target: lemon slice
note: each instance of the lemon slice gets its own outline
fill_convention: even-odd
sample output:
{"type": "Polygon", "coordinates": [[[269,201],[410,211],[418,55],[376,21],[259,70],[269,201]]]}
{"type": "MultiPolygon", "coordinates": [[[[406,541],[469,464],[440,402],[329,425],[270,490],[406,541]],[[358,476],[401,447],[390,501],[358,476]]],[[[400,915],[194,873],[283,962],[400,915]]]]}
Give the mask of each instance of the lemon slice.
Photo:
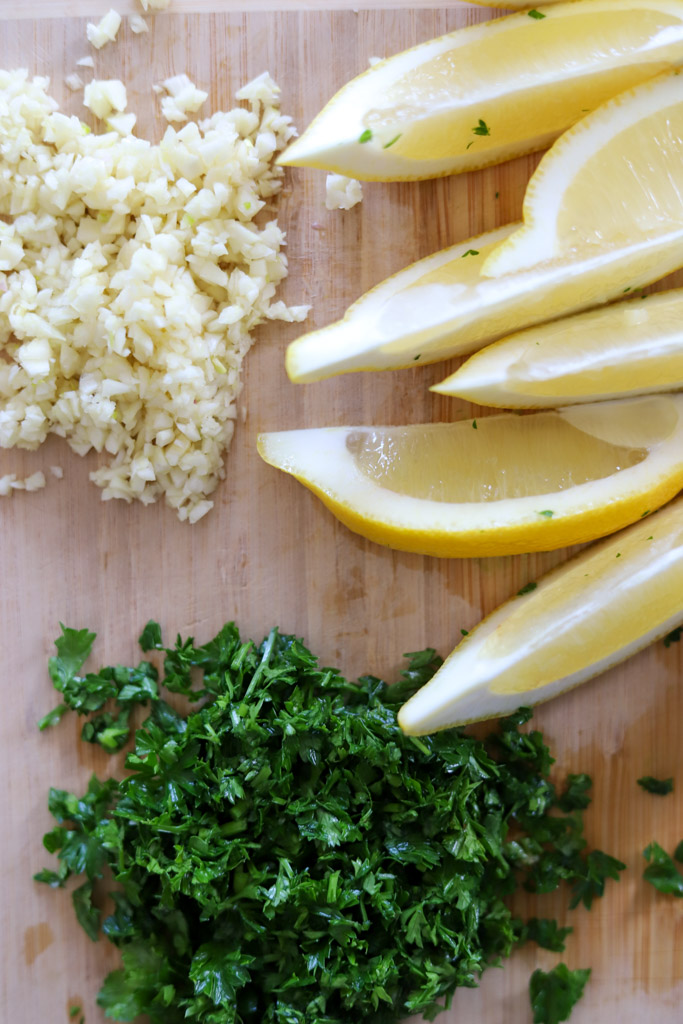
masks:
{"type": "Polygon", "coordinates": [[[555,143],[541,161],[526,190],[523,210],[524,226],[503,242],[486,260],[481,271],[486,276],[499,277],[561,257],[580,259],[604,253],[606,261],[613,250],[661,247],[683,238],[683,76],[676,70],[614,98],[573,127],[555,143]]]}
{"type": "Polygon", "coordinates": [[[431,390],[484,405],[512,408],[548,407],[681,389],[683,385],[683,290],[674,290],[613,305],[522,331],[500,340],[472,356],[462,367],[431,390]]]}
{"type": "Polygon", "coordinates": [[[259,452],[266,462],[291,474],[315,493],[347,527],[373,541],[396,549],[447,557],[497,555],[554,549],[593,539],[623,527],[672,498],[683,485],[683,397],[666,395],[587,405],[523,416],[509,414],[462,422],[389,427],[350,427],[311,429],[264,434],[257,439],[259,452]]]}
{"type": "Polygon", "coordinates": [[[584,682],[620,662],[668,632],[683,620],[683,499],[677,500],[647,519],[595,545],[540,579],[536,587],[507,601],[472,630],[446,660],[434,677],[401,708],[398,718],[403,731],[417,735],[507,713],[521,706],[543,702],[584,682]]]}
{"type": "Polygon", "coordinates": [[[366,180],[404,180],[438,176],[485,166],[545,147],[563,131],[605,100],[683,61],[683,5],[675,0],[584,0],[580,3],[561,3],[532,17],[526,12],[461,29],[384,60],[350,82],[335,95],[300,138],[279,158],[278,163],[323,168],[366,180]]]}
{"type": "Polygon", "coordinates": [[[531,325],[606,302],[623,294],[624,290],[648,284],[683,265],[683,232],[676,233],[664,243],[660,238],[575,259],[571,257],[545,263],[530,270],[493,279],[480,276],[483,265],[519,226],[512,224],[468,240],[419,261],[382,282],[357,300],[340,320],[302,336],[288,346],[285,366],[292,382],[308,382],[351,371],[394,369],[429,363],[473,352],[498,337],[531,325]]]}

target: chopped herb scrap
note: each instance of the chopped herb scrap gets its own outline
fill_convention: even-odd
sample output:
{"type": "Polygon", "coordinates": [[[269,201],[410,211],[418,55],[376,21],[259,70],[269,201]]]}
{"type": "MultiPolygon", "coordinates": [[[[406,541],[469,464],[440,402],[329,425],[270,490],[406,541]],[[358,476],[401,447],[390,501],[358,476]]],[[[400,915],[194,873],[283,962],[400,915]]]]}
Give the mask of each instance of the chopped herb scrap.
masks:
{"type": "Polygon", "coordinates": [[[402,133],[399,133],[382,147],[385,149],[387,149],[394,145],[401,137],[402,133]]]}
{"type": "Polygon", "coordinates": [[[490,136],[491,132],[489,127],[485,121],[480,118],[477,125],[472,130],[475,135],[480,136],[490,136]]]}
{"type": "Polygon", "coordinates": [[[551,519],[554,515],[554,511],[552,510],[547,509],[545,510],[539,511],[539,515],[546,518],[551,519]]]}
{"type": "MultiPolygon", "coordinates": [[[[322,668],[300,640],[273,630],[260,645],[242,641],[232,622],[203,647],[181,637],[165,648],[159,626],[150,621],[139,638],[142,649],[162,655],[165,688],[201,704],[182,717],[165,700],[149,671],[116,666],[80,676],[95,635],[63,628],[50,674],[68,704],[92,723],[107,713],[115,723],[134,701],[148,705],[150,715],[138,730],[122,780],[92,778],[84,795],[50,789],[49,808],[57,824],[43,839],[47,852],[57,855],[58,869],[40,871],[34,878],[56,888],[81,875],[72,896],[76,917],[93,940],[102,932],[121,952],[122,965],[105,979],[97,1000],[110,1018],[125,1021],[146,1015],[152,1024],[250,1024],[254,1021],[390,1024],[414,1013],[432,1017],[459,985],[473,986],[484,969],[527,938],[559,951],[569,930],[544,919],[514,919],[504,900],[520,883],[533,892],[550,892],[565,881],[588,905],[619,862],[598,850],[587,853],[578,806],[590,784],[584,776],[569,776],[565,793],[574,793],[571,814],[564,816],[548,774],[553,760],[539,731],[520,731],[532,717],[528,708],[506,717],[484,742],[457,728],[426,737],[404,737],[396,720],[397,708],[432,676],[442,662],[433,649],[411,653],[401,680],[390,687],[370,674],[352,685],[334,669],[322,668]],[[112,874],[114,911],[102,920],[95,891],[112,874]]],[[[537,1006],[550,1005],[537,981],[537,1006]]]]}
{"type": "Polygon", "coordinates": [[[548,972],[537,969],[531,976],[529,988],[534,1024],[559,1024],[568,1020],[575,1005],[582,995],[591,973],[590,969],[570,970],[563,962],[548,972]]]}
{"type": "MultiPolygon", "coordinates": [[[[667,648],[673,644],[679,642],[682,634],[683,634],[683,627],[677,627],[666,635],[663,639],[663,645],[667,648]]],[[[653,539],[651,537],[647,539],[653,539]]]]}
{"type": "Polygon", "coordinates": [[[638,785],[651,794],[664,796],[670,794],[674,788],[674,781],[673,777],[661,780],[650,776],[645,776],[637,779],[638,785]]]}
{"type": "Polygon", "coordinates": [[[478,429],[476,419],[473,419],[472,424],[473,429],[478,429]]]}
{"type": "Polygon", "coordinates": [[[462,627],[460,631],[463,636],[465,636],[469,635],[469,631],[463,628],[462,627]]]}
{"type": "Polygon", "coordinates": [[[464,258],[471,255],[474,256],[479,255],[479,250],[469,249],[467,251],[462,254],[462,258],[464,258]]]}
{"type": "Polygon", "coordinates": [[[547,16],[538,10],[533,9],[528,12],[528,16],[532,18],[538,20],[543,19],[547,16]]]}
{"type": "Polygon", "coordinates": [[[533,941],[540,947],[556,952],[563,952],[565,948],[565,938],[574,931],[572,927],[559,927],[557,921],[553,919],[531,918],[525,925],[522,931],[523,940],[533,941]]]}
{"type": "Polygon", "coordinates": [[[359,137],[359,143],[363,144],[368,142],[372,139],[373,135],[372,131],[369,129],[365,129],[359,137]]]}
{"type": "Polygon", "coordinates": [[[535,590],[538,584],[534,581],[531,581],[526,584],[517,592],[517,596],[522,596],[535,590]]]}
{"type": "Polygon", "coordinates": [[[588,794],[592,786],[592,780],[590,776],[584,773],[568,775],[565,788],[558,800],[558,805],[560,809],[566,812],[570,812],[587,808],[591,802],[591,798],[588,794]]]}
{"type": "MultiPolygon", "coordinates": [[[[664,894],[683,897],[683,876],[676,867],[673,858],[657,843],[652,841],[644,851],[643,855],[649,863],[643,873],[643,878],[664,894]]],[[[676,851],[676,858],[680,860],[681,843],[676,851]]]]}

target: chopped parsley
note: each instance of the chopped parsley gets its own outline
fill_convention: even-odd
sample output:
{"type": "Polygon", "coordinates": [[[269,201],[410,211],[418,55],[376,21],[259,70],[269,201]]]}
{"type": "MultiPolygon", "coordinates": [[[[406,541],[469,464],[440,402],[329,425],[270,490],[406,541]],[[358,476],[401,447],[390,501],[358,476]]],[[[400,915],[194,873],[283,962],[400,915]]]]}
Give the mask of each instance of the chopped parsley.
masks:
{"type": "Polygon", "coordinates": [[[544,19],[547,15],[537,10],[533,9],[527,12],[528,16],[532,18],[537,20],[544,19]]]}
{"type": "Polygon", "coordinates": [[[463,637],[469,635],[469,631],[463,628],[462,627],[460,631],[463,637]]]}
{"type": "Polygon", "coordinates": [[[469,249],[467,251],[463,253],[461,258],[464,258],[471,255],[474,256],[479,255],[479,250],[469,249]]]}
{"type": "Polygon", "coordinates": [[[547,509],[545,510],[539,511],[539,515],[546,518],[551,519],[554,515],[554,511],[552,510],[547,509]]]}
{"type": "Polygon", "coordinates": [[[478,429],[476,419],[473,419],[472,424],[473,429],[478,429]]]}
{"type": "MultiPolygon", "coordinates": [[[[522,731],[532,712],[520,708],[483,741],[456,728],[418,739],[402,735],[396,710],[442,663],[433,649],[412,653],[401,681],[390,687],[372,675],[351,684],[336,669],[322,668],[300,640],[273,630],[259,646],[242,640],[231,622],[203,647],[181,637],[165,648],[159,624],[149,621],[140,638],[141,648],[163,664],[163,687],[199,705],[182,716],[163,697],[156,668],[144,660],[135,669],[118,665],[79,675],[96,637],[89,631],[63,628],[48,669],[63,702],[49,724],[70,707],[87,717],[87,738],[115,751],[129,738],[129,712],[136,703],[150,709],[125,760],[126,777],[101,781],[93,775],[83,796],[52,787],[47,803],[57,823],[43,841],[58,863],[34,876],[55,889],[80,876],[72,895],[76,916],[91,939],[103,934],[120,949],[122,964],[105,979],[97,1000],[109,1018],[128,1022],[145,1015],[152,1024],[251,1024],[255,1021],[306,1024],[390,1024],[414,1013],[433,1017],[459,986],[475,986],[482,972],[527,938],[559,951],[568,931],[549,921],[520,921],[505,902],[518,885],[543,894],[565,883],[572,887],[572,904],[590,904],[620,863],[599,851],[587,852],[579,810],[563,816],[549,774],[552,758],[539,731],[522,731]],[[99,901],[103,878],[113,878],[113,910],[103,921],[99,901]]],[[[535,1006],[548,1005],[548,984],[535,979],[535,1006]]]]}
{"type": "MultiPolygon", "coordinates": [[[[683,878],[670,855],[656,842],[651,842],[642,854],[649,863],[643,874],[643,878],[664,894],[683,897],[683,878]]],[[[681,844],[678,845],[675,856],[680,862],[681,844]]]]}
{"type": "MultiPolygon", "coordinates": [[[[667,648],[673,644],[679,642],[683,631],[683,627],[677,627],[666,635],[663,639],[664,646],[667,648]]],[[[651,537],[647,539],[653,539],[651,537]]]]}
{"type": "Polygon", "coordinates": [[[559,1024],[569,1019],[574,1006],[581,997],[591,973],[590,969],[570,970],[563,962],[547,973],[537,968],[531,976],[529,988],[534,1024],[559,1024]]]}
{"type": "Polygon", "coordinates": [[[474,134],[480,136],[490,136],[491,132],[489,127],[485,121],[480,118],[477,126],[472,129],[474,134]]]}
{"type": "Polygon", "coordinates": [[[387,149],[394,145],[401,137],[402,133],[399,133],[392,139],[383,146],[384,149],[387,149]]]}
{"type": "Polygon", "coordinates": [[[531,581],[526,584],[517,592],[517,596],[522,596],[533,591],[537,588],[537,584],[535,581],[531,581]]]}
{"type": "Polygon", "coordinates": [[[522,937],[528,941],[533,941],[540,947],[555,952],[565,952],[565,939],[574,930],[570,927],[559,927],[556,920],[552,919],[531,918],[524,927],[522,937]]]}
{"type": "Polygon", "coordinates": [[[372,131],[369,129],[365,129],[361,134],[358,141],[362,144],[369,142],[372,139],[373,135],[372,131]]]}
{"type": "Polygon", "coordinates": [[[674,788],[674,778],[669,778],[661,780],[650,776],[645,776],[637,779],[637,783],[649,793],[662,796],[670,794],[674,788]]]}

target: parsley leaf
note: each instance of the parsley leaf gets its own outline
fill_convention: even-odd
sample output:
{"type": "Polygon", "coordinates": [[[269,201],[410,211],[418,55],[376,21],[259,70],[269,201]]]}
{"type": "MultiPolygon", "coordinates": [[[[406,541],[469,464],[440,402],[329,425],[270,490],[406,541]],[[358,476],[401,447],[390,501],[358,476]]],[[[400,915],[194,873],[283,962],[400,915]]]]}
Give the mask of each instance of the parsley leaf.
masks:
{"type": "MultiPolygon", "coordinates": [[[[652,841],[644,851],[644,857],[649,863],[643,874],[644,879],[661,892],[678,897],[683,897],[683,876],[676,867],[673,860],[659,844],[652,841]]],[[[679,860],[680,846],[676,850],[675,856],[679,860]]]]}
{"type": "Polygon", "coordinates": [[[489,127],[485,121],[481,117],[478,121],[478,125],[473,128],[472,130],[475,135],[482,136],[490,136],[491,132],[489,127]]]}
{"type": "Polygon", "coordinates": [[[672,777],[662,780],[649,776],[645,776],[637,779],[637,782],[643,789],[652,794],[662,796],[670,794],[674,788],[674,780],[672,777]]]}
{"type": "Polygon", "coordinates": [[[521,940],[533,941],[540,947],[556,952],[563,952],[565,948],[565,939],[574,929],[570,927],[559,927],[557,921],[553,919],[531,918],[524,926],[521,935],[521,940]]]}
{"type": "Polygon", "coordinates": [[[547,973],[537,968],[531,976],[529,988],[534,1024],[558,1024],[569,1019],[574,1006],[581,997],[591,973],[590,969],[570,970],[563,962],[547,973]]]}
{"type": "Polygon", "coordinates": [[[127,733],[131,707],[144,703],[149,711],[125,760],[126,778],[102,782],[93,776],[83,796],[53,787],[47,801],[57,825],[43,837],[46,850],[57,857],[57,869],[40,871],[34,878],[56,889],[80,876],[72,897],[77,918],[92,939],[102,933],[120,949],[122,965],[105,979],[97,1000],[110,1018],[128,1021],[144,1015],[154,1024],[250,1024],[255,1020],[319,1024],[393,1023],[413,1013],[433,1018],[459,985],[475,986],[481,973],[527,938],[559,952],[570,929],[544,919],[517,920],[504,902],[519,884],[543,893],[565,882],[597,896],[619,862],[598,851],[587,853],[578,806],[586,804],[587,776],[570,776],[565,795],[574,813],[564,816],[548,774],[553,760],[540,732],[524,730],[533,713],[524,708],[507,717],[485,741],[456,728],[423,738],[405,737],[397,724],[397,708],[432,676],[442,662],[433,649],[412,653],[400,681],[392,686],[369,674],[352,684],[335,669],[322,667],[299,639],[272,630],[260,645],[243,641],[231,622],[204,646],[181,637],[165,648],[159,625],[150,621],[140,637],[141,647],[162,652],[165,688],[201,703],[182,716],[164,700],[152,665],[112,666],[78,676],[94,636],[63,629],[57,678],[67,706],[87,717],[82,736],[115,751],[127,733]],[[97,891],[112,876],[113,910],[101,921],[97,891]]]}

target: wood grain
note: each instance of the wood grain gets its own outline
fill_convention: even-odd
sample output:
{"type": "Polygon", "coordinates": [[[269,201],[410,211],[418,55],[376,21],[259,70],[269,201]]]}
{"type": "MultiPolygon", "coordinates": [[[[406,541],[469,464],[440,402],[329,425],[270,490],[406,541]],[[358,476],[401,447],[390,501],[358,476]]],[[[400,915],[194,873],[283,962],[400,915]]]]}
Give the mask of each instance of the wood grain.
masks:
{"type": "MultiPolygon", "coordinates": [[[[367,670],[394,679],[403,652],[431,644],[447,654],[461,633],[518,588],[567,556],[567,552],[469,561],[441,561],[387,551],[350,534],[305,490],[259,461],[254,444],[257,431],[320,424],[411,422],[457,418],[470,413],[471,406],[428,393],[428,385],[444,376],[445,365],[378,375],[357,375],[313,385],[291,386],[283,370],[283,352],[297,328],[273,324],[262,332],[247,361],[243,399],[249,415],[236,434],[214,512],[193,528],[179,523],[168,508],[103,503],[87,476],[95,461],[77,457],[55,438],[37,453],[0,452],[0,474],[63,465],[65,477],[42,492],[0,500],[0,647],[4,694],[0,739],[3,839],[0,849],[3,925],[0,964],[0,1019],[15,1024],[68,1021],[68,1006],[83,1005],[88,1024],[104,1021],[93,1000],[103,975],[117,963],[116,951],[103,942],[94,945],[76,925],[68,899],[32,882],[31,875],[51,860],[40,844],[50,822],[45,800],[49,785],[81,788],[91,772],[109,773],[110,760],[78,743],[80,723],[67,719],[48,734],[38,735],[35,722],[55,703],[45,668],[60,621],[97,630],[96,662],[136,658],[136,637],[148,616],[159,618],[168,637],[179,631],[205,640],[227,619],[235,618],[245,634],[259,639],[273,624],[305,636],[324,662],[338,664],[350,676],[367,670]]],[[[593,977],[571,1022],[680,1024],[683,992],[683,922],[680,905],[642,883],[642,850],[653,837],[670,849],[683,837],[683,697],[679,645],[658,645],[596,681],[542,708],[537,716],[557,756],[558,779],[568,770],[590,771],[595,780],[595,802],[587,816],[588,841],[626,860],[628,872],[590,912],[566,910],[566,895],[526,903],[529,910],[557,915],[575,927],[565,957],[570,966],[593,966],[593,977]],[[660,800],[641,791],[634,780],[642,774],[678,777],[675,795],[660,800]]],[[[248,14],[230,12],[231,1],[175,4],[177,13],[156,17],[150,36],[134,37],[124,24],[119,42],[95,54],[98,77],[124,77],[142,134],[162,131],[150,86],[170,74],[184,71],[209,92],[211,108],[226,107],[238,86],[267,67],[283,87],[283,106],[303,126],[343,82],[366,67],[369,56],[387,54],[467,23],[488,18],[493,12],[464,5],[354,11],[311,10],[260,12],[252,1],[248,14]]],[[[324,209],[324,174],[289,172],[279,215],[289,237],[290,276],[283,297],[313,303],[311,327],[329,322],[363,291],[413,259],[519,216],[523,192],[537,158],[526,158],[497,168],[440,182],[366,186],[364,202],[346,215],[324,209]]],[[[86,51],[85,16],[44,18],[45,13],[96,15],[110,3],[42,0],[22,7],[3,0],[0,65],[50,74],[55,95],[76,112],[81,100],[64,94],[63,78],[86,51]]],[[[531,1018],[526,989],[531,968],[556,962],[558,957],[529,949],[517,954],[503,972],[489,971],[479,990],[460,992],[444,1024],[475,1020],[486,1024],[528,1024],[531,1018]]]]}

